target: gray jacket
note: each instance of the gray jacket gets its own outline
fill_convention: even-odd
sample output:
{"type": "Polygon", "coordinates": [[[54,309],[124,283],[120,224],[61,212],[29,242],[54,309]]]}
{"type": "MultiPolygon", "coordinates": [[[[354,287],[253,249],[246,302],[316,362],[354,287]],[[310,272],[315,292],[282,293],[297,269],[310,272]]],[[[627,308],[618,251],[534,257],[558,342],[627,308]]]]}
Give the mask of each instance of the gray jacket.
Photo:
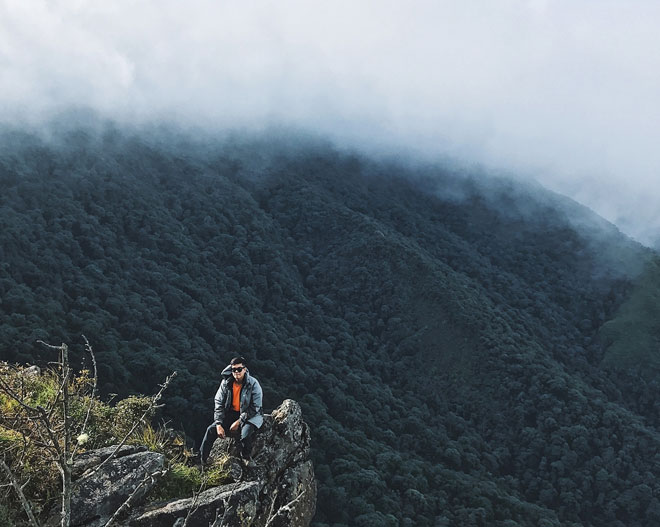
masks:
{"type": "MultiPolygon", "coordinates": [[[[246,369],[243,386],[241,390],[240,401],[240,421],[242,425],[248,422],[259,428],[263,422],[263,417],[262,404],[263,394],[262,389],[257,379],[249,375],[249,370],[246,369]]],[[[214,418],[216,424],[222,424],[227,409],[231,409],[233,396],[232,387],[234,381],[231,372],[231,365],[228,365],[221,373],[223,379],[215,395],[215,403],[214,418]]]]}

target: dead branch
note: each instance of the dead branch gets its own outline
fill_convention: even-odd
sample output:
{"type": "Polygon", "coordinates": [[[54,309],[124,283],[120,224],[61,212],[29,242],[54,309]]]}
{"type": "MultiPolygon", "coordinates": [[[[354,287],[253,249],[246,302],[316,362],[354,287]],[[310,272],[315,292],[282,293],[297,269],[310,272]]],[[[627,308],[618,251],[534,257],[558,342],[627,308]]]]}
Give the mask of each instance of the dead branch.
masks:
{"type": "Polygon", "coordinates": [[[133,426],[120,442],[109,456],[89,473],[88,472],[88,477],[99,471],[104,465],[114,458],[119,451],[124,445],[131,435],[134,433],[138,426],[155,406],[162,396],[162,394],[169,385],[174,377],[176,376],[176,371],[167,377],[165,381],[161,386],[160,390],[153,396],[152,396],[150,404],[139,419],[137,419],[133,426]]]}
{"type": "Polygon", "coordinates": [[[220,508],[216,508],[215,515],[213,522],[209,527],[214,527],[219,526],[218,521],[221,520],[220,515],[220,508]]]}
{"type": "Polygon", "coordinates": [[[13,473],[9,466],[5,462],[4,460],[0,460],[0,466],[6,474],[9,480],[11,485],[15,490],[23,508],[27,515],[30,523],[34,527],[40,527],[33,513],[30,503],[23,492],[23,487],[13,473]]]}
{"type": "Polygon", "coordinates": [[[307,489],[303,489],[295,498],[286,504],[279,508],[275,514],[270,517],[265,526],[265,527],[269,527],[270,524],[284,512],[289,512],[292,510],[292,506],[301,499],[303,495],[307,492],[307,489]]]}
{"type": "Polygon", "coordinates": [[[199,508],[198,502],[199,498],[205,487],[208,481],[208,474],[203,473],[201,479],[200,486],[196,492],[193,492],[193,499],[187,513],[181,526],[182,527],[186,527],[189,519],[199,508]]]}
{"type": "Polygon", "coordinates": [[[37,340],[37,343],[39,343],[49,348],[59,350],[61,351],[65,344],[63,344],[59,346],[52,345],[43,341],[44,340],[37,340]]]}
{"type": "Polygon", "coordinates": [[[0,375],[0,390],[4,392],[16,402],[24,409],[29,412],[33,414],[38,414],[39,412],[37,408],[28,405],[24,402],[23,398],[16,393],[9,384],[4,381],[0,375]]]}
{"type": "MultiPolygon", "coordinates": [[[[0,391],[17,403],[16,415],[11,416],[12,422],[20,430],[24,447],[31,443],[45,450],[45,459],[54,464],[61,474],[62,482],[60,521],[62,527],[68,527],[70,523],[72,492],[79,482],[72,482],[73,461],[79,446],[72,441],[73,423],[70,413],[71,397],[81,395],[72,384],[72,373],[68,359],[68,346],[63,343],[57,347],[40,340],[39,343],[51,349],[59,351],[59,361],[52,364],[56,366],[57,392],[44,406],[38,405],[32,406],[26,402],[27,390],[23,377],[19,378],[19,388],[16,388],[0,374],[0,391]]],[[[148,407],[136,421],[110,455],[95,467],[88,475],[94,474],[114,458],[150,412],[159,407],[158,402],[176,374],[174,371],[160,387],[159,391],[151,397],[148,407]]],[[[1,467],[11,482],[7,485],[14,488],[29,519],[31,527],[40,527],[29,502],[22,489],[28,484],[21,485],[9,466],[3,460],[1,467]]],[[[84,433],[88,426],[95,401],[98,381],[97,363],[93,350],[87,338],[83,335],[86,351],[90,354],[93,366],[93,384],[86,411],[80,434],[84,433]]],[[[140,489],[162,471],[152,475],[148,474],[119,509],[118,508],[105,526],[110,526],[130,505],[140,489]]],[[[3,416],[2,423],[9,423],[8,419],[3,416]]],[[[24,448],[21,457],[26,454],[24,448]]]]}
{"type": "MultiPolygon", "coordinates": [[[[93,385],[92,392],[90,396],[86,414],[80,433],[81,434],[85,433],[86,429],[94,402],[94,399],[96,394],[98,377],[97,376],[97,364],[93,350],[86,336],[82,334],[82,336],[85,341],[85,349],[90,355],[93,366],[93,385]]],[[[71,455],[71,459],[72,461],[78,449],[79,444],[76,444],[71,455]]]]}
{"type": "Polygon", "coordinates": [[[156,476],[164,475],[167,471],[159,471],[152,473],[146,472],[144,477],[142,480],[124,502],[114,513],[106,523],[103,527],[109,527],[114,524],[117,519],[121,516],[121,514],[131,506],[131,502],[138,493],[143,486],[149,481],[153,482],[156,476]]]}
{"type": "MultiPolygon", "coordinates": [[[[40,414],[40,418],[43,423],[52,447],[56,452],[57,456],[60,460],[65,461],[66,457],[57,437],[54,429],[51,424],[51,422],[45,409],[39,406],[38,410],[40,414]]],[[[59,467],[61,471],[64,467],[59,467]]]]}
{"type": "Polygon", "coordinates": [[[64,375],[61,383],[56,394],[55,399],[50,405],[50,408],[48,412],[49,419],[52,417],[59,402],[60,396],[64,393],[65,385],[69,380],[68,376],[64,375]]]}

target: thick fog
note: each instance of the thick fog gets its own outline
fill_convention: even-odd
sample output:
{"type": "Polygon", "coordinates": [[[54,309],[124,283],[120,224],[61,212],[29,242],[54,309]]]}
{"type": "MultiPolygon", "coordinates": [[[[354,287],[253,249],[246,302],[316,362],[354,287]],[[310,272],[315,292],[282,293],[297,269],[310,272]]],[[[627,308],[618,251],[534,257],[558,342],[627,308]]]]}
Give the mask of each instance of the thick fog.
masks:
{"type": "Polygon", "coordinates": [[[646,244],[660,241],[660,147],[660,31],[660,3],[653,1],[574,0],[416,1],[274,1],[252,2],[155,0],[96,2],[81,0],[5,0],[0,3],[0,117],[3,121],[36,123],[70,106],[87,107],[125,123],[161,120],[214,129],[240,128],[260,130],[279,123],[327,135],[337,142],[366,149],[475,163],[528,177],[583,202],[646,244]]]}

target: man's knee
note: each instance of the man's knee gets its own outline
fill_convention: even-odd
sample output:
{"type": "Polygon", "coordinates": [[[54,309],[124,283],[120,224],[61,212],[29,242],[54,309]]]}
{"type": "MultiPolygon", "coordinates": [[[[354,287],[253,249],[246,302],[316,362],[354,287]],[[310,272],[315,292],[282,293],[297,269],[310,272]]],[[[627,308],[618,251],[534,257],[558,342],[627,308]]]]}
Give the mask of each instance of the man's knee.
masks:
{"type": "Polygon", "coordinates": [[[241,433],[241,439],[243,440],[247,439],[251,439],[254,435],[256,428],[255,426],[250,423],[246,423],[242,426],[241,433]]]}

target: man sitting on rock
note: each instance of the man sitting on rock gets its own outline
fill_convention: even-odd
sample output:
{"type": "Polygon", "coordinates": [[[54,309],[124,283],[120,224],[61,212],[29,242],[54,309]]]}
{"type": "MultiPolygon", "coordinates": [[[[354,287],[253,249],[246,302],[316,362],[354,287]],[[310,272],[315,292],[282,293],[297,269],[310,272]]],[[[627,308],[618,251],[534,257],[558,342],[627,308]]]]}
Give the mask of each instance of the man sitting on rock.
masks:
{"type": "Polygon", "coordinates": [[[263,394],[262,389],[257,379],[249,375],[245,359],[239,356],[232,359],[230,363],[221,373],[223,379],[215,396],[214,423],[207,428],[201,446],[201,461],[206,464],[213,444],[218,437],[224,438],[228,435],[235,438],[239,438],[240,454],[242,458],[249,461],[253,437],[256,429],[260,428],[263,423],[262,402],[263,394]]]}

